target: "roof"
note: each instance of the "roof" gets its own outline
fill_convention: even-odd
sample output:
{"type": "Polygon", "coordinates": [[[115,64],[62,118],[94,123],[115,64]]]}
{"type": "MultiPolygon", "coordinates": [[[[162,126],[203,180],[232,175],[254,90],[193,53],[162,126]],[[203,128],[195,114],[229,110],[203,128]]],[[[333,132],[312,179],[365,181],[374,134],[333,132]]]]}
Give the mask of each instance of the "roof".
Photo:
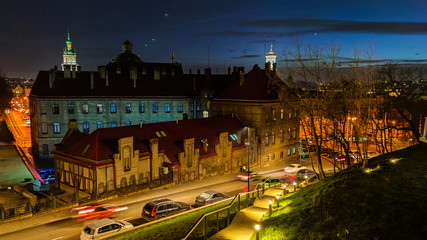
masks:
{"type": "MultiPolygon", "coordinates": [[[[278,100],[278,94],[273,89],[271,85],[272,78],[266,74],[266,71],[259,68],[256,64],[251,71],[244,75],[244,80],[241,85],[241,81],[238,81],[223,91],[215,97],[215,100],[249,100],[253,101],[278,100]]],[[[278,78],[277,75],[273,74],[275,78],[278,78]]]]}
{"type": "Polygon", "coordinates": [[[154,80],[152,76],[140,76],[136,81],[136,86],[134,86],[134,81],[123,75],[113,73],[109,74],[108,85],[106,79],[102,79],[99,73],[93,73],[93,88],[91,85],[91,72],[76,72],[76,78],[64,78],[64,71],[57,71],[55,80],[53,82],[52,88],[49,87],[49,71],[40,71],[29,96],[44,97],[101,97],[143,97],[174,96],[187,97],[193,94],[185,88],[181,80],[182,76],[165,76],[159,80],[154,80]]]}
{"type": "MultiPolygon", "coordinates": [[[[165,122],[110,128],[106,128],[98,129],[89,134],[82,133],[75,129],[70,129],[59,146],[58,145],[52,154],[61,155],[74,156],[81,160],[86,159],[101,164],[108,160],[112,160],[114,154],[118,153],[118,140],[125,137],[133,137],[134,150],[139,150],[141,155],[150,153],[150,139],[158,139],[158,151],[164,153],[168,158],[173,166],[179,165],[178,154],[184,151],[183,147],[185,139],[195,138],[194,148],[199,149],[200,157],[213,154],[216,154],[215,147],[219,142],[219,134],[225,132],[230,134],[234,134],[241,130],[242,139],[246,138],[247,131],[242,131],[245,127],[238,118],[230,116],[221,116],[219,117],[183,120],[177,122],[165,122]],[[207,139],[207,151],[204,151],[202,140],[207,139]]],[[[235,141],[229,136],[229,140],[232,141],[232,147],[235,148],[244,146],[243,140],[239,143],[235,141]]]]}

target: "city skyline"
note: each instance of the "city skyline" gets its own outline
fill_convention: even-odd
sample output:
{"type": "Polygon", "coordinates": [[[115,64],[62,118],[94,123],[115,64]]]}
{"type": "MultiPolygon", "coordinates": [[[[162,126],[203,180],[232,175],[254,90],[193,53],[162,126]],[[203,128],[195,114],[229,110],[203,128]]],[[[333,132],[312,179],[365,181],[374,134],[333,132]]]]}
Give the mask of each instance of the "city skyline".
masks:
{"type": "Polygon", "coordinates": [[[348,1],[344,3],[336,1],[272,1],[266,4],[256,1],[201,1],[193,3],[184,3],[173,1],[160,1],[155,3],[146,1],[128,1],[124,4],[100,3],[77,1],[71,2],[63,1],[5,1],[2,7],[0,19],[0,53],[1,71],[9,77],[35,78],[39,70],[46,70],[62,63],[62,53],[69,30],[73,47],[77,52],[77,61],[84,71],[96,70],[97,66],[106,64],[121,52],[121,43],[127,39],[133,43],[133,52],[146,62],[169,62],[171,53],[175,54],[175,61],[180,60],[185,72],[211,67],[213,73],[225,73],[228,67],[243,66],[248,70],[255,64],[264,64],[264,54],[270,50],[270,44],[274,45],[273,50],[278,56],[279,68],[284,56],[284,50],[293,50],[295,41],[299,41],[302,46],[311,45],[319,46],[332,44],[341,46],[340,62],[352,62],[354,48],[360,49],[360,59],[367,59],[367,52],[372,59],[399,63],[427,63],[427,47],[424,43],[427,38],[427,19],[423,11],[427,4],[417,1],[394,2],[378,0],[380,1],[348,1]]]}

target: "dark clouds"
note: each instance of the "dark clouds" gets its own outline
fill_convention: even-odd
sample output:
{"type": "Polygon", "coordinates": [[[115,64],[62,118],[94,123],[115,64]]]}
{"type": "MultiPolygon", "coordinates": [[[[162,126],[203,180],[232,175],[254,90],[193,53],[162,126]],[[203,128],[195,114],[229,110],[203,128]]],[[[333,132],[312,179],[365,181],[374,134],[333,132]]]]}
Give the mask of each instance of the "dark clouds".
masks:
{"type": "Polygon", "coordinates": [[[307,30],[287,32],[289,34],[300,34],[317,32],[336,33],[340,32],[345,33],[369,33],[392,34],[427,34],[427,22],[376,22],[350,21],[346,21],[323,19],[315,19],[293,18],[289,19],[270,19],[247,21],[240,25],[250,27],[275,28],[290,28],[288,27],[305,29],[307,30]]]}
{"type": "Polygon", "coordinates": [[[243,56],[239,56],[231,57],[231,59],[241,59],[254,58],[258,58],[262,56],[260,55],[241,55],[243,56]]]}

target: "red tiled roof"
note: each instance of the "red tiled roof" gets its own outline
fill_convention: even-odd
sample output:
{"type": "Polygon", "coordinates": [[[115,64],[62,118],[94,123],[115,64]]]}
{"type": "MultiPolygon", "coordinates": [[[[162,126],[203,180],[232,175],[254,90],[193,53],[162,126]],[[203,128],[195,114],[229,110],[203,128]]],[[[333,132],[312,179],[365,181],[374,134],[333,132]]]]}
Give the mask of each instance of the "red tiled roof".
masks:
{"type": "MultiPolygon", "coordinates": [[[[219,143],[219,133],[228,132],[230,135],[242,130],[242,139],[246,138],[247,133],[243,125],[238,118],[230,116],[223,116],[210,118],[183,120],[177,122],[166,122],[110,128],[97,129],[90,134],[81,133],[77,130],[69,130],[70,134],[67,132],[66,136],[54,152],[76,156],[96,161],[100,161],[113,158],[113,154],[118,153],[118,139],[133,136],[134,146],[134,150],[139,149],[140,153],[150,153],[150,139],[158,138],[158,151],[163,151],[173,165],[179,165],[177,155],[183,151],[183,143],[184,139],[195,138],[195,149],[199,149],[200,156],[208,155],[215,153],[215,145],[219,143]],[[201,139],[208,139],[208,151],[204,152],[201,139]],[[161,131],[167,135],[164,137],[158,137],[155,133],[161,131]]],[[[242,140],[240,144],[232,140],[233,148],[245,145],[242,140]]]]}

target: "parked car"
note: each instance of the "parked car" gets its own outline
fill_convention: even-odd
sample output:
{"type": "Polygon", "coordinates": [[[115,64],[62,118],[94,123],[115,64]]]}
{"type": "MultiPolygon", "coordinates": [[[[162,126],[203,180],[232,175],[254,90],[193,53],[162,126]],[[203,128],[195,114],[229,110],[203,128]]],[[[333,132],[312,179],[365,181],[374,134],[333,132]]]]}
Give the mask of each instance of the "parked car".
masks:
{"type": "Polygon", "coordinates": [[[91,223],[85,226],[82,231],[80,237],[81,240],[90,240],[98,238],[120,231],[124,229],[132,228],[134,226],[128,222],[121,220],[116,221],[108,218],[106,218],[91,223]]]}
{"type": "Polygon", "coordinates": [[[90,219],[99,218],[109,218],[114,216],[118,213],[123,211],[127,209],[127,207],[122,207],[114,205],[107,204],[103,204],[94,203],[90,204],[89,204],[75,208],[72,209],[71,212],[73,216],[72,217],[79,221],[85,221],[90,219]]]}
{"type": "Polygon", "coordinates": [[[288,173],[294,173],[301,169],[306,169],[306,167],[305,167],[300,164],[290,164],[289,166],[284,168],[284,171],[288,173]]]}
{"type": "Polygon", "coordinates": [[[148,221],[155,220],[172,215],[185,211],[189,210],[190,209],[190,205],[186,203],[173,201],[174,200],[167,199],[163,198],[165,199],[160,199],[152,201],[151,201],[144,206],[142,212],[142,217],[148,221]]]}
{"type": "Polygon", "coordinates": [[[286,173],[283,177],[283,180],[284,182],[289,184],[294,182],[297,181],[297,176],[295,175],[286,175],[286,173]]]}
{"type": "Polygon", "coordinates": [[[209,204],[220,201],[224,199],[228,198],[230,197],[226,195],[213,190],[211,190],[204,192],[196,197],[195,204],[198,206],[209,204]]]}
{"type": "Polygon", "coordinates": [[[259,184],[261,187],[262,185],[269,186],[275,186],[273,185],[284,183],[281,180],[273,178],[267,177],[265,178],[263,178],[259,184]]]}
{"type": "Polygon", "coordinates": [[[296,175],[298,179],[303,180],[307,179],[309,180],[313,178],[314,177],[316,177],[316,175],[314,171],[309,169],[302,169],[298,171],[296,175]]]}
{"type": "Polygon", "coordinates": [[[248,181],[248,177],[251,180],[258,180],[259,178],[259,177],[256,172],[253,172],[249,171],[249,173],[247,172],[241,174],[237,176],[238,180],[244,181],[248,181]]]}

